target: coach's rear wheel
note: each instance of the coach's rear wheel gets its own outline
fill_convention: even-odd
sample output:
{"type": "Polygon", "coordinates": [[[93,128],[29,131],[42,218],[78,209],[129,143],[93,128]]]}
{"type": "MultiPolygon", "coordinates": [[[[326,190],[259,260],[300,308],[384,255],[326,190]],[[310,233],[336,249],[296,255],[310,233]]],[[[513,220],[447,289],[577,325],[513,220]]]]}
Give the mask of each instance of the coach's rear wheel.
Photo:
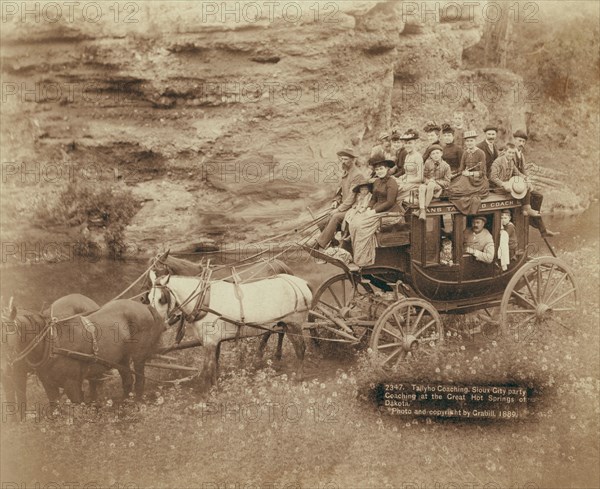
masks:
{"type": "Polygon", "coordinates": [[[501,325],[504,331],[514,333],[519,339],[523,339],[535,333],[538,328],[545,325],[550,326],[558,325],[567,330],[573,331],[571,319],[579,306],[579,293],[572,270],[561,260],[553,257],[542,257],[533,260],[522,267],[512,278],[505,290],[500,307],[501,325]]]}
{"type": "Polygon", "coordinates": [[[443,329],[441,317],[437,311],[431,304],[424,300],[416,298],[407,298],[389,306],[377,322],[372,333],[370,346],[380,365],[385,368],[392,368],[404,360],[411,357],[430,355],[443,340],[443,329]]]}

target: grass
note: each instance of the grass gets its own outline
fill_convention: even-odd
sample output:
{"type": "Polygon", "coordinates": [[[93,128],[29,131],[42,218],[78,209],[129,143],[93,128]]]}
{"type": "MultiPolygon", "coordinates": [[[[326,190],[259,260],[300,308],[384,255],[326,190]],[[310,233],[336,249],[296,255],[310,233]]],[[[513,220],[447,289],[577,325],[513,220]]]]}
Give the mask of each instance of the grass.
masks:
{"type": "MultiPolygon", "coordinates": [[[[515,421],[473,422],[392,416],[378,409],[372,400],[375,385],[386,378],[375,370],[366,354],[345,365],[327,363],[308,356],[316,365],[305,381],[299,381],[287,366],[294,354],[286,341],[283,367],[268,363],[257,366],[249,359],[256,345],[253,339],[225,348],[223,355],[226,368],[216,389],[200,394],[191,386],[150,385],[145,403],[117,402],[120,392],[117,380],[110,382],[104,392],[116,399],[104,399],[97,411],[63,405],[59,415],[18,423],[3,423],[2,455],[3,481],[28,484],[62,481],[95,482],[104,487],[131,483],[133,487],[310,487],[327,488],[439,487],[556,488],[598,487],[599,382],[598,355],[598,249],[584,248],[564,256],[580,278],[583,305],[574,331],[544,330],[525,341],[515,342],[511,337],[470,339],[453,336],[435,359],[411,362],[392,377],[395,381],[427,380],[431,382],[482,384],[514,382],[535,389],[530,416],[515,421]]],[[[31,382],[32,401],[45,402],[40,387],[31,382]]],[[[184,354],[184,360],[196,361],[197,351],[184,354]]]]}

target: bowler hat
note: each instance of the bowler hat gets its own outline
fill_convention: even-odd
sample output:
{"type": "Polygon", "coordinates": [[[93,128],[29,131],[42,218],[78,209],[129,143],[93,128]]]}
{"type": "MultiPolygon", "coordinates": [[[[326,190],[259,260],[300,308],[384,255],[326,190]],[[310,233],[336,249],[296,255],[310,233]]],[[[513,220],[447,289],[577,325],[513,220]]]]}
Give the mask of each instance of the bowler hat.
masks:
{"type": "Polygon", "coordinates": [[[508,181],[510,188],[510,192],[513,198],[520,199],[524,198],[527,193],[528,189],[528,185],[522,177],[518,177],[512,176],[508,181]]]}
{"type": "Polygon", "coordinates": [[[497,132],[498,130],[497,126],[493,124],[487,124],[484,129],[483,131],[485,132],[490,131],[492,130],[497,132]]]}
{"type": "Polygon", "coordinates": [[[522,130],[517,130],[513,135],[514,138],[521,138],[525,140],[529,139],[528,138],[527,134],[522,130]]]}
{"type": "Polygon", "coordinates": [[[408,129],[401,137],[401,139],[405,141],[411,140],[415,140],[419,139],[419,135],[417,131],[412,129],[408,129]]]}
{"type": "Polygon", "coordinates": [[[377,158],[377,159],[374,158],[369,161],[369,165],[373,166],[374,167],[384,165],[382,166],[386,166],[390,168],[394,167],[396,163],[392,160],[385,159],[383,160],[377,158]]]}
{"type": "Polygon", "coordinates": [[[347,156],[353,158],[357,158],[357,156],[353,148],[346,148],[337,152],[337,155],[340,156],[347,156]]]}

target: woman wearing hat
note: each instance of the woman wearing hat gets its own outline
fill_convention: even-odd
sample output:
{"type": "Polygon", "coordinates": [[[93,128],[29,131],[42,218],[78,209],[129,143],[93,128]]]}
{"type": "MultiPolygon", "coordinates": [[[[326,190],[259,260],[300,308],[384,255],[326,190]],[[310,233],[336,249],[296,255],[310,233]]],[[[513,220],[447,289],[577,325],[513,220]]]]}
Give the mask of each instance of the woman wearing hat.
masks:
{"type": "Polygon", "coordinates": [[[371,182],[365,178],[363,178],[353,187],[352,191],[356,196],[355,202],[352,207],[352,208],[347,211],[344,221],[342,224],[342,232],[345,232],[350,224],[357,214],[363,214],[369,207],[370,202],[373,195],[371,191],[373,186],[371,182]]]}
{"type": "Polygon", "coordinates": [[[481,203],[481,199],[487,196],[489,192],[489,185],[487,177],[486,156],[484,152],[479,148],[475,146],[475,139],[478,134],[474,131],[468,131],[464,133],[464,140],[465,148],[461,160],[461,165],[459,169],[459,174],[451,183],[448,189],[448,195],[449,199],[459,210],[462,214],[477,214],[481,203]]]}
{"type": "Polygon", "coordinates": [[[376,242],[374,233],[379,229],[380,216],[376,215],[395,209],[398,190],[396,180],[390,176],[390,169],[395,166],[395,162],[391,160],[370,161],[376,177],[373,183],[372,196],[366,211],[355,215],[349,224],[349,229],[352,242],[354,263],[360,267],[368,266],[374,263],[376,242]]]}
{"type": "Polygon", "coordinates": [[[404,174],[396,179],[398,186],[398,201],[400,202],[406,199],[410,196],[411,191],[418,189],[419,185],[423,183],[424,179],[423,174],[424,164],[422,156],[416,149],[416,142],[419,138],[418,132],[414,130],[409,130],[400,138],[405,142],[406,156],[404,162],[404,174]]]}

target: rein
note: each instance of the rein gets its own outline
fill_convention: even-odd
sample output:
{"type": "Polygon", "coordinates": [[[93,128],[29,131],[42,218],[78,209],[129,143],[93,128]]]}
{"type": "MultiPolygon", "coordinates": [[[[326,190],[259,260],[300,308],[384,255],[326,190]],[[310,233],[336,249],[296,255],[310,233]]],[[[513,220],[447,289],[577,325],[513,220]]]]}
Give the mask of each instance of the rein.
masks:
{"type": "MultiPolygon", "coordinates": [[[[100,307],[95,310],[83,313],[74,314],[68,317],[61,319],[52,316],[52,309],[51,312],[51,317],[42,330],[33,339],[16,358],[12,359],[9,363],[10,366],[25,359],[34,348],[40,343],[56,324],[66,322],[74,318],[88,316],[96,312],[102,308],[100,307]]],[[[131,284],[122,292],[108,302],[112,302],[120,298],[151,271],[157,260],[156,258],[149,267],[131,284]]],[[[12,319],[12,321],[16,326],[16,321],[12,319]]],[[[6,322],[11,322],[7,317],[6,322]]],[[[31,367],[35,369],[40,367],[31,367]]],[[[1,318],[5,321],[5,317],[1,318]]]]}

